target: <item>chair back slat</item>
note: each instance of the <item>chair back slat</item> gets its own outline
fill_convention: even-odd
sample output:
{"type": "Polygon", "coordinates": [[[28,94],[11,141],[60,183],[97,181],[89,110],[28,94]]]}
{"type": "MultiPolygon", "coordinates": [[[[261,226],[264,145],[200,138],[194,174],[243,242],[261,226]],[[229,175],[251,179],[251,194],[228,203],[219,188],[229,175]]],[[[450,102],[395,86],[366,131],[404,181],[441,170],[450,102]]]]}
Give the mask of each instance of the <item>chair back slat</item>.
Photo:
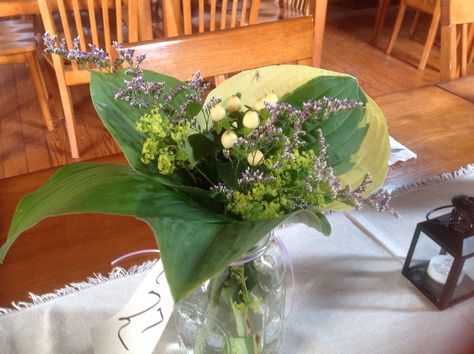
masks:
{"type": "Polygon", "coordinates": [[[216,0],[211,0],[210,3],[210,25],[209,29],[210,31],[214,31],[215,30],[216,14],[216,9],[217,3],[216,5],[216,0]]]}
{"type": "Polygon", "coordinates": [[[199,0],[199,33],[203,33],[204,31],[204,0],[199,0]]]}
{"type": "Polygon", "coordinates": [[[71,49],[73,45],[73,41],[69,24],[66,10],[65,5],[63,0],[57,0],[57,3],[60,16],[61,20],[61,24],[63,29],[64,36],[66,40],[67,46],[70,50],[71,49]]]}
{"type": "Polygon", "coordinates": [[[240,1],[236,0],[233,0],[232,5],[231,18],[231,22],[230,27],[232,28],[236,27],[237,16],[238,2],[240,1]]]}
{"type": "Polygon", "coordinates": [[[186,0],[183,0],[182,3],[183,20],[184,24],[184,34],[187,35],[192,34],[192,19],[191,2],[186,0]]]}
{"type": "Polygon", "coordinates": [[[73,0],[72,2],[74,18],[75,22],[76,22],[77,34],[79,36],[80,42],[80,48],[83,52],[87,50],[86,38],[85,38],[83,26],[81,16],[79,2],[78,0],[73,0]]]}
{"type": "Polygon", "coordinates": [[[108,45],[111,43],[111,33],[110,31],[111,29],[109,17],[108,0],[101,0],[101,7],[103,26],[103,30],[104,34],[105,44],[108,45]]]}
{"type": "Polygon", "coordinates": [[[257,23],[259,10],[260,4],[260,0],[252,0],[251,3],[249,14],[249,17],[246,24],[250,25],[255,24],[257,23]]]}
{"type": "Polygon", "coordinates": [[[203,77],[214,77],[220,75],[237,72],[262,66],[294,62],[301,64],[310,65],[312,61],[313,25],[311,16],[235,28],[230,30],[209,32],[176,38],[167,38],[130,46],[136,50],[136,54],[146,54],[146,59],[142,64],[143,68],[153,70],[185,80],[190,79],[193,73],[200,71],[203,77]],[[274,51],[278,47],[286,47],[281,51],[274,51]],[[239,56],[239,60],[234,59],[239,56]]]}
{"type": "Polygon", "coordinates": [[[172,37],[180,35],[189,35],[195,33],[202,33],[208,31],[222,30],[250,24],[256,24],[260,5],[260,0],[177,0],[162,0],[162,6],[164,33],[166,37],[172,37]]]}
{"type": "Polygon", "coordinates": [[[226,28],[227,10],[227,0],[222,0],[221,7],[221,13],[220,24],[220,28],[221,30],[226,28]]]}
{"type": "MultiPolygon", "coordinates": [[[[128,2],[127,14],[128,20],[128,42],[131,43],[138,42],[139,40],[139,35],[138,26],[139,28],[138,19],[138,0],[127,0],[128,2]]],[[[122,24],[121,27],[116,29],[118,30],[116,31],[122,31],[122,24]]]]}
{"type": "Polygon", "coordinates": [[[92,43],[97,46],[99,47],[100,46],[98,34],[96,17],[95,12],[95,4],[94,0],[87,0],[88,6],[88,11],[90,24],[90,28],[92,36],[92,43]]]}
{"type": "Polygon", "coordinates": [[[123,35],[123,31],[121,30],[122,26],[123,17],[122,10],[122,4],[121,0],[115,0],[116,18],[117,37],[117,41],[120,43],[124,43],[123,35]]]}
{"type": "Polygon", "coordinates": [[[243,26],[247,24],[247,14],[248,0],[243,0],[242,3],[242,7],[240,21],[240,26],[243,26]]]}
{"type": "MultiPolygon", "coordinates": [[[[138,42],[138,0],[126,0],[127,14],[124,19],[123,12],[123,0],[38,0],[42,18],[46,31],[65,39],[68,49],[72,49],[75,37],[79,37],[79,48],[84,51],[89,50],[88,44],[92,44],[109,52],[111,44],[115,40],[121,43],[132,42],[138,42]],[[125,19],[127,23],[123,24],[125,19]]],[[[87,80],[87,75],[79,74],[73,79],[70,72],[81,72],[80,68],[75,64],[69,65],[66,81],[71,84],[76,84],[87,80]]]]}

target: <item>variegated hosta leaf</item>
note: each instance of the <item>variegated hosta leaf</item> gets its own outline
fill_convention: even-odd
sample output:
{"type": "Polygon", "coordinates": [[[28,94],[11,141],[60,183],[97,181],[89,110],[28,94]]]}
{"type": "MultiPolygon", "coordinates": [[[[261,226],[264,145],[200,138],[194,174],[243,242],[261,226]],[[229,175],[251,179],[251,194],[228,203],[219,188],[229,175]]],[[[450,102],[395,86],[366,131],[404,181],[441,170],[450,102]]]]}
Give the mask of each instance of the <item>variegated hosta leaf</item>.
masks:
{"type": "MultiPolygon", "coordinates": [[[[300,104],[308,99],[318,99],[324,96],[334,98],[359,100],[366,103],[365,110],[363,114],[358,110],[336,116],[334,122],[328,121],[322,129],[330,146],[328,162],[333,166],[343,184],[355,188],[360,184],[367,173],[371,174],[373,181],[366,193],[371,192],[382,185],[388,169],[387,163],[390,150],[387,126],[382,113],[373,100],[365,96],[357,83],[356,79],[350,76],[317,68],[295,65],[281,65],[260,68],[239,73],[225,81],[210,93],[208,98],[217,97],[224,99],[238,92],[242,95],[241,100],[244,105],[253,106],[255,100],[273,92],[279,97],[294,104],[300,104]]],[[[337,202],[329,205],[328,209],[335,210],[349,209],[347,205],[337,202]]]]}

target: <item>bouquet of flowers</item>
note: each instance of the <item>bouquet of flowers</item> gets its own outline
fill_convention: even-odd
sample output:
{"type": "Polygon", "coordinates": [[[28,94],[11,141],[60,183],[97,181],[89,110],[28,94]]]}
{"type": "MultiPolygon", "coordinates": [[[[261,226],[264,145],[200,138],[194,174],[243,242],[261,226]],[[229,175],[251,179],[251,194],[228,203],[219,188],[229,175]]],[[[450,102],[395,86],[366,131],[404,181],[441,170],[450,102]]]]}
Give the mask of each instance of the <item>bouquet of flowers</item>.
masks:
{"type": "MultiPolygon", "coordinates": [[[[366,203],[380,211],[391,211],[388,202],[389,196],[383,192],[371,193],[380,186],[386,175],[389,150],[387,128],[382,114],[373,101],[364,94],[353,77],[305,66],[285,65],[260,68],[235,75],[211,91],[198,74],[187,84],[168,76],[141,69],[142,57],[134,58],[134,52],[116,45],[119,57],[113,64],[103,51],[95,48],[85,53],[76,48],[67,52],[64,42],[56,46],[55,39],[45,35],[47,50],[81,64],[92,64],[103,70],[91,72],[91,95],[97,113],[124,153],[130,165],[79,163],[64,166],[42,187],[21,200],[11,225],[7,241],[0,250],[0,261],[21,232],[52,215],[93,212],[132,215],[148,223],[155,233],[167,279],[175,301],[182,300],[202,283],[227,268],[273,229],[286,222],[303,222],[326,235],[330,233],[330,226],[324,215],[327,211],[362,207],[366,203]]],[[[231,302],[252,306],[246,297],[251,274],[244,267],[227,273],[228,279],[234,278],[241,285],[231,302]]]]}

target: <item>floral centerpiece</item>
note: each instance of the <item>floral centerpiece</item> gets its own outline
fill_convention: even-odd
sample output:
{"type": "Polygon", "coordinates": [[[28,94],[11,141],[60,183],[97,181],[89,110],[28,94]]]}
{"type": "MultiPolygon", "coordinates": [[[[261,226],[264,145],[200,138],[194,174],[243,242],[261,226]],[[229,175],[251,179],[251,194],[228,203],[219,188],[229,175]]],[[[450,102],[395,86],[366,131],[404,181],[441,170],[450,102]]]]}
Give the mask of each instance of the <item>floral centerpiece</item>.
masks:
{"type": "Polygon", "coordinates": [[[260,299],[250,293],[255,283],[251,268],[238,264],[227,268],[279,225],[290,222],[303,222],[326,235],[330,234],[330,226],[324,215],[326,211],[359,208],[365,204],[387,212],[389,196],[382,192],[373,193],[385,179],[389,149],[387,128],[382,114],[373,101],[364,94],[353,77],[304,66],[286,65],[260,68],[235,75],[210,92],[207,84],[197,75],[187,84],[171,77],[141,69],[142,57],[134,58],[133,51],[116,45],[120,57],[112,64],[104,52],[96,48],[84,54],[77,47],[67,52],[64,42],[56,46],[55,39],[45,35],[47,50],[81,64],[92,64],[103,70],[91,72],[91,97],[99,116],[124,153],[130,165],[79,163],[64,166],[40,188],[22,199],[12,222],[7,241],[0,250],[0,261],[21,232],[52,215],[93,212],[132,215],[148,223],[155,233],[166,275],[175,301],[183,300],[202,283],[219,274],[225,274],[217,286],[235,289],[228,302],[241,313],[255,309],[260,299]],[[123,64],[126,70],[117,70],[123,64]]]}

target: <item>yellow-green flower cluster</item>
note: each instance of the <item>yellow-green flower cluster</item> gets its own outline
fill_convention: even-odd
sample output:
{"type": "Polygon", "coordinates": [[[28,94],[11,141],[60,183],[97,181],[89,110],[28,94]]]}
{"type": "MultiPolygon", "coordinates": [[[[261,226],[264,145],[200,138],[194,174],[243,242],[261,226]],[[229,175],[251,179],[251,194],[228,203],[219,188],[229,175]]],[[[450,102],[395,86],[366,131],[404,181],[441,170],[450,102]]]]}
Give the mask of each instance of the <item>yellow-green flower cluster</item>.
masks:
{"type": "Polygon", "coordinates": [[[227,211],[239,216],[245,220],[252,220],[277,217],[301,208],[322,209],[330,199],[329,190],[325,184],[313,177],[312,173],[317,157],[312,150],[301,152],[294,148],[291,158],[282,160],[279,154],[268,157],[263,164],[260,174],[254,172],[260,168],[255,168],[253,174],[249,173],[247,178],[241,178],[239,188],[233,192],[227,203],[227,211]],[[274,168],[278,160],[278,167],[274,168]]]}
{"type": "Polygon", "coordinates": [[[189,125],[186,123],[172,121],[163,116],[158,107],[154,107],[151,112],[144,115],[136,122],[136,130],[146,136],[143,145],[141,159],[143,163],[148,164],[155,160],[159,172],[164,175],[168,175],[174,172],[176,168],[188,166],[188,159],[185,150],[185,144],[189,129],[189,125]]]}

